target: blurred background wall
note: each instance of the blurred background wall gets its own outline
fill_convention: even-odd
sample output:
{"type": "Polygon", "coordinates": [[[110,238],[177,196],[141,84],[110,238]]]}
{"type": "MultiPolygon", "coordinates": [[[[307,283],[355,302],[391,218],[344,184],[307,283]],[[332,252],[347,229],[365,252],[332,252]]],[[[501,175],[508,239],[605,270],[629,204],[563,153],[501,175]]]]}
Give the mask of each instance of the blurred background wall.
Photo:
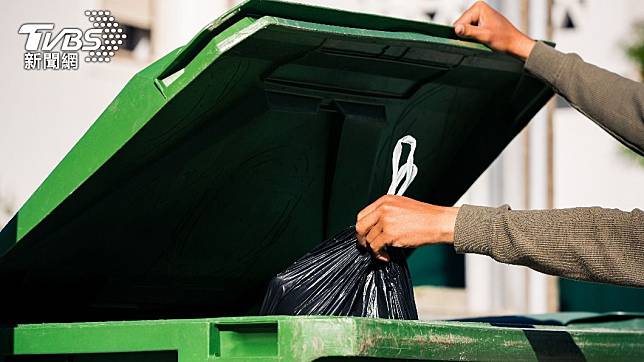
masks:
{"type": "MultiPolygon", "coordinates": [[[[0,91],[3,115],[0,119],[0,226],[11,217],[87,129],[123,86],[136,72],[169,51],[184,44],[201,28],[238,2],[233,0],[84,0],[28,0],[6,3],[0,15],[0,40],[4,50],[0,62],[3,73],[0,91]],[[24,37],[16,32],[20,25],[29,22],[54,22],[59,27],[86,27],[85,9],[109,9],[125,28],[130,39],[109,65],[81,63],[78,71],[23,71],[24,37]]],[[[553,99],[550,112],[546,108],[538,114],[524,133],[517,137],[462,198],[461,202],[494,206],[508,202],[514,209],[586,206],[612,207],[627,210],[644,207],[644,161],[626,149],[559,97],[553,99]]],[[[460,256],[443,247],[428,247],[415,252],[410,261],[416,289],[418,307],[423,318],[445,318],[491,314],[541,313],[562,310],[606,311],[611,310],[644,311],[644,290],[560,280],[520,267],[499,264],[487,257],[472,255],[460,256]]],[[[539,39],[551,38],[560,50],[579,53],[585,60],[641,82],[642,69],[626,56],[626,47],[638,40],[635,23],[644,20],[644,3],[638,0],[497,0],[489,2],[532,36],[539,39]]],[[[419,20],[451,24],[472,1],[452,0],[311,0],[301,2],[419,20]]]]}

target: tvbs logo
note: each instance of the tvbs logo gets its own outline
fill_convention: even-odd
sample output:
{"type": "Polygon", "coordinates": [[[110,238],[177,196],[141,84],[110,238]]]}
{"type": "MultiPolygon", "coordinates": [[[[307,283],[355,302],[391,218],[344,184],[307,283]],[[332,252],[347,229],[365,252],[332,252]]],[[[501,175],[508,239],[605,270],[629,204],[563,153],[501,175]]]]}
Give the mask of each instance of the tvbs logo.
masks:
{"type": "Polygon", "coordinates": [[[24,70],[74,70],[79,68],[79,52],[85,52],[85,62],[98,63],[108,63],[122,45],[127,36],[108,10],[89,10],[84,12],[91,24],[90,28],[84,30],[77,28],[63,28],[56,32],[54,23],[27,23],[20,26],[18,33],[26,36],[24,60],[24,70]]]}

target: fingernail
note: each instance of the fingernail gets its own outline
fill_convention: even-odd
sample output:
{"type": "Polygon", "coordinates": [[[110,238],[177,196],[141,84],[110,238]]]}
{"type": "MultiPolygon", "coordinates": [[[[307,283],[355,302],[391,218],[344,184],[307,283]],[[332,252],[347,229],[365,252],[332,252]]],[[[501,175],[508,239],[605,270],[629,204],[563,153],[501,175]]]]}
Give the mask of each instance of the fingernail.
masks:
{"type": "Polygon", "coordinates": [[[455,27],[455,32],[460,35],[461,34],[462,34],[464,30],[464,26],[461,24],[457,24],[455,27]]]}

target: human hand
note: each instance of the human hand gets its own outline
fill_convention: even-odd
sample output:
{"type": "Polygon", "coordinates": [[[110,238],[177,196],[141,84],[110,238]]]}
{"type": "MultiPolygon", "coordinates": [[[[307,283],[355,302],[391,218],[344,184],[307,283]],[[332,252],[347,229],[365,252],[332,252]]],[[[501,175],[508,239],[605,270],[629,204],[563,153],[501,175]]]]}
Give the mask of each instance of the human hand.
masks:
{"type": "Polygon", "coordinates": [[[473,39],[485,44],[494,50],[508,53],[518,57],[524,60],[528,57],[536,42],[521,32],[515,27],[503,16],[483,1],[478,1],[462,14],[454,24],[456,34],[461,37],[473,39]]]}
{"type": "Polygon", "coordinates": [[[362,210],[357,216],[356,231],[358,241],[364,248],[369,248],[375,257],[383,261],[389,261],[389,257],[385,250],[387,246],[406,248],[414,248],[428,244],[443,243],[453,243],[455,221],[458,211],[458,207],[441,207],[417,201],[407,197],[392,195],[387,195],[380,198],[362,210]]]}

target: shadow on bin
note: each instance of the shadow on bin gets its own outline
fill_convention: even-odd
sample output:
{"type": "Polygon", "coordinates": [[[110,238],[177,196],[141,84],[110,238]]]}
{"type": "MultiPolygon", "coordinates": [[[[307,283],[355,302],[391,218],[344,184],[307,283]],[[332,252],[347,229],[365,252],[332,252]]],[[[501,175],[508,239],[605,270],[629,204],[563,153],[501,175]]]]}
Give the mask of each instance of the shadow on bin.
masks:
{"type": "Polygon", "coordinates": [[[524,333],[532,348],[536,356],[538,361],[587,361],[582,352],[568,332],[560,331],[548,331],[525,329],[524,333]]]}
{"type": "Polygon", "coordinates": [[[0,256],[2,256],[16,243],[17,237],[17,221],[18,215],[15,215],[2,229],[2,233],[0,233],[0,256]]]}

